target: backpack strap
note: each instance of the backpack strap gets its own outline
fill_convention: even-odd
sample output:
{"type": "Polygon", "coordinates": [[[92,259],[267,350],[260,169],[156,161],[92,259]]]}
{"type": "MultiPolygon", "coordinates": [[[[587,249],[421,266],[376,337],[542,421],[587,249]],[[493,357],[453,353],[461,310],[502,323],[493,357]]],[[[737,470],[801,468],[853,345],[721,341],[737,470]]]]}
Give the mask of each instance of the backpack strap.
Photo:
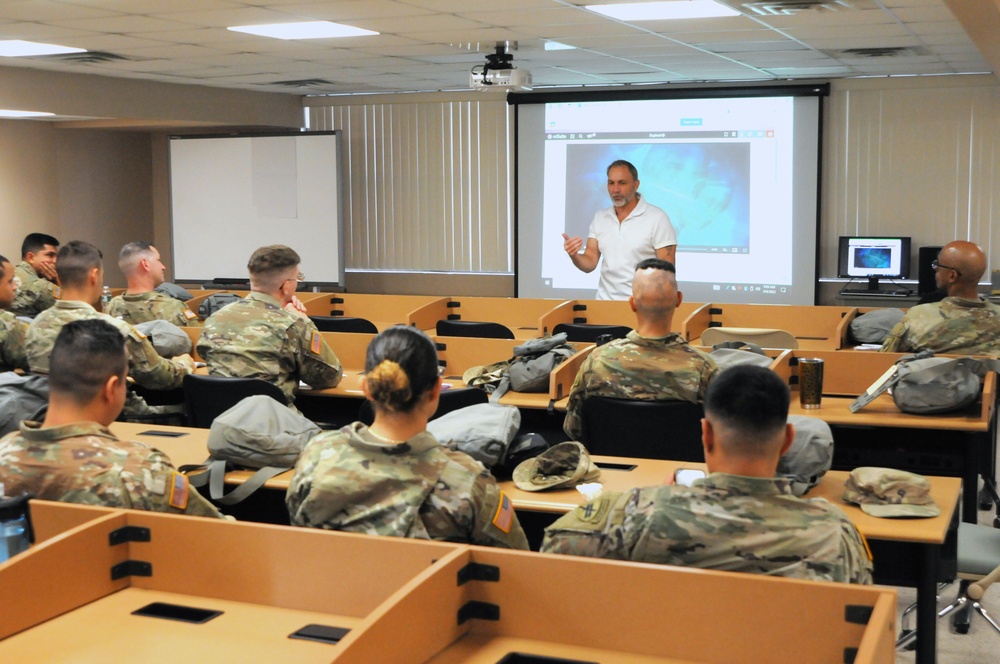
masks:
{"type": "Polygon", "coordinates": [[[214,459],[210,457],[205,463],[181,466],[178,470],[184,473],[195,471],[203,471],[189,477],[190,484],[197,488],[209,486],[209,499],[221,505],[230,506],[240,503],[262,486],[271,478],[290,469],[282,467],[269,466],[259,469],[249,478],[229,493],[225,493],[224,484],[227,467],[227,461],[219,459],[214,459]]]}

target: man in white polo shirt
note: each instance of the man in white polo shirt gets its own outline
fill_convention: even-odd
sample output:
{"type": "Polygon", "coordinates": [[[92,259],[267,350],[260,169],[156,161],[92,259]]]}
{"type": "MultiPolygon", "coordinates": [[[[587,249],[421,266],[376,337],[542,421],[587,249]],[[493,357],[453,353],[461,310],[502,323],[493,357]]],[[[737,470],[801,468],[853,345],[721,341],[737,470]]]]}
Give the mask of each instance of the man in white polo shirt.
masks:
{"type": "Polygon", "coordinates": [[[579,253],[584,244],[583,239],[563,234],[565,250],[577,268],[588,273],[595,269],[603,256],[597,299],[610,299],[627,300],[631,295],[631,283],[636,264],[647,258],[659,258],[675,264],[676,233],[666,213],[661,209],[646,202],[637,191],[640,183],[636,167],[626,160],[616,160],[607,169],[607,188],[614,206],[597,211],[590,226],[585,252],[579,253]]]}

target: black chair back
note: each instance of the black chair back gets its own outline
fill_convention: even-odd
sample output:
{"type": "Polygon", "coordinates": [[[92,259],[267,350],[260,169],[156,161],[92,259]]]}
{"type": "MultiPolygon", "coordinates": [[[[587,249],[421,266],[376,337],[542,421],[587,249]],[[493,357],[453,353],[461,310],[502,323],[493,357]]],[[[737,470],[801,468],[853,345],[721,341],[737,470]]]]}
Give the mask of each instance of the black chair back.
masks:
{"type": "Polygon", "coordinates": [[[269,395],[284,405],[288,403],[284,393],[275,385],[261,379],[251,378],[236,378],[190,374],[185,377],[183,383],[185,411],[188,426],[210,428],[214,419],[246,397],[259,394],[269,395]]]}
{"type": "Polygon", "coordinates": [[[627,326],[620,325],[585,324],[581,323],[560,323],[555,326],[553,330],[553,334],[558,334],[562,332],[567,332],[567,341],[574,342],[578,342],[595,343],[600,335],[610,335],[611,339],[624,338],[633,329],[627,326]]]}
{"type": "Polygon", "coordinates": [[[309,316],[319,331],[330,332],[355,333],[368,333],[377,334],[378,330],[374,323],[366,319],[357,317],[335,316],[309,316]]]}
{"type": "Polygon", "coordinates": [[[704,414],[702,405],[686,401],[645,401],[599,397],[587,397],[582,406],[582,444],[593,454],[629,457],[704,462],[704,455],[701,440],[701,420],[704,414]]]}
{"type": "MultiPolygon", "coordinates": [[[[489,398],[486,392],[477,388],[451,388],[442,391],[437,409],[431,419],[435,419],[454,410],[465,407],[482,403],[487,403],[489,398]]],[[[374,422],[374,411],[370,401],[364,400],[359,410],[358,420],[369,426],[374,422]]]]}
{"type": "Polygon", "coordinates": [[[436,325],[436,332],[437,336],[471,337],[506,339],[514,339],[515,337],[512,331],[502,324],[491,322],[468,321],[458,320],[439,320],[436,325]]]}

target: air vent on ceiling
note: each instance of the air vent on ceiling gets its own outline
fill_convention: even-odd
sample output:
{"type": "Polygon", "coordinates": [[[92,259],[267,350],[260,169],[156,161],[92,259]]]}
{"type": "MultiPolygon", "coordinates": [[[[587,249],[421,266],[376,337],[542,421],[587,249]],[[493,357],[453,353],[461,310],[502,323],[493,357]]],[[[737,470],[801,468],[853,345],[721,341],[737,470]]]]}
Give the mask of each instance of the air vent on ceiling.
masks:
{"type": "Polygon", "coordinates": [[[882,47],[854,48],[837,51],[834,54],[840,57],[855,58],[875,58],[924,56],[928,55],[927,49],[917,46],[909,47],[882,47]]]}
{"type": "Polygon", "coordinates": [[[296,88],[325,87],[335,85],[335,83],[326,79],[314,78],[302,79],[295,80],[277,81],[269,83],[263,83],[260,85],[271,85],[296,88]]]}
{"type": "Polygon", "coordinates": [[[756,2],[738,3],[732,1],[728,3],[738,8],[742,7],[758,15],[773,16],[792,15],[805,11],[828,12],[837,12],[861,9],[872,9],[876,8],[872,0],[761,0],[756,2]]]}
{"type": "Polygon", "coordinates": [[[58,60],[66,62],[70,62],[86,64],[93,64],[126,61],[131,59],[116,54],[98,51],[86,51],[84,52],[52,55],[48,56],[40,56],[46,59],[58,60]]]}

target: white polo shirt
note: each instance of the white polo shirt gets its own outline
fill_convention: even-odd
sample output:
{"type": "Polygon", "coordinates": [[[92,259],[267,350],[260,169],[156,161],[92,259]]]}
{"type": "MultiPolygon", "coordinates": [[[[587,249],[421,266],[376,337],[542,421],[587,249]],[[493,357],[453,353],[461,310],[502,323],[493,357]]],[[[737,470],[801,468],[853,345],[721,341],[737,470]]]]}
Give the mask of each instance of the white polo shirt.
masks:
{"type": "Polygon", "coordinates": [[[656,249],[676,245],[676,233],[667,215],[662,209],[646,203],[644,198],[639,195],[637,205],[623,222],[619,223],[614,207],[598,210],[590,226],[588,237],[597,239],[601,257],[600,281],[596,299],[627,300],[631,295],[631,287],[636,264],[642,260],[656,257],[656,249]]]}

